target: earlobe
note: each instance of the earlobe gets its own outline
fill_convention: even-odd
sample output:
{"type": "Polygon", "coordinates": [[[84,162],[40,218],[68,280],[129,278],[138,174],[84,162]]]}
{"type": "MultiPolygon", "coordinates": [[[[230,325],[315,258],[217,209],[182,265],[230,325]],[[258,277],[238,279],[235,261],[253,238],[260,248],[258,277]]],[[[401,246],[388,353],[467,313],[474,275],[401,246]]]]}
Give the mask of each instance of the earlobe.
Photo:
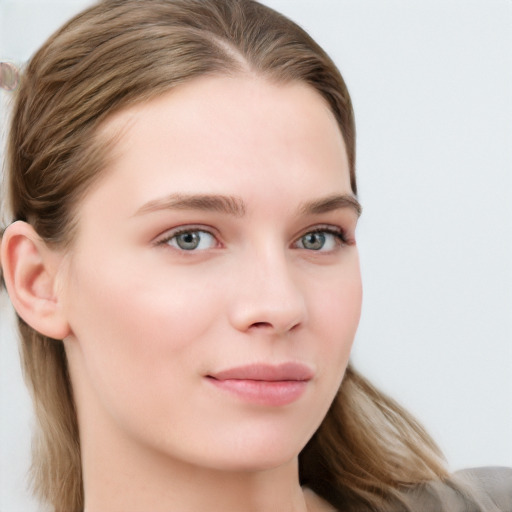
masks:
{"type": "Polygon", "coordinates": [[[31,225],[25,222],[17,221],[10,225],[6,230],[2,238],[1,253],[1,259],[4,278],[11,301],[20,317],[35,330],[46,336],[56,339],[64,339],[69,333],[69,326],[63,315],[56,288],[56,278],[59,257],[40,238],[31,225]]]}

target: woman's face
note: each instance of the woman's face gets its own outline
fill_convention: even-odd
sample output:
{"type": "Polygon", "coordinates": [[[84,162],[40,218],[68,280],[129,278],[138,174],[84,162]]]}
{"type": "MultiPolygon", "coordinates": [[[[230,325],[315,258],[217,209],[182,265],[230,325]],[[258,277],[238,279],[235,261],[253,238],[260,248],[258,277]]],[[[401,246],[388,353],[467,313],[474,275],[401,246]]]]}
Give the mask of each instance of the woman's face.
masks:
{"type": "Polygon", "coordinates": [[[298,83],[277,85],[258,77],[205,77],[178,87],[168,94],[117,114],[102,129],[107,134],[120,133],[112,163],[78,208],[79,229],[61,285],[62,306],[72,332],[65,341],[83,438],[97,444],[149,452],[204,467],[240,470],[274,467],[294,459],[324,418],[343,377],[360,314],[361,284],[355,233],[358,211],[350,186],[346,149],[337,124],[325,101],[309,86],[298,83]]]}

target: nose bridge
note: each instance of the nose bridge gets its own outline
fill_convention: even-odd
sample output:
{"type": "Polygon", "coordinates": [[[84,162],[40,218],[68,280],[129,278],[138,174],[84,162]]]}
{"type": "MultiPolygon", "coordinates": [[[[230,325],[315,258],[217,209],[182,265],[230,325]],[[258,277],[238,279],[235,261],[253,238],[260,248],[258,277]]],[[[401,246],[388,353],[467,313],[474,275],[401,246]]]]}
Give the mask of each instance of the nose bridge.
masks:
{"type": "Polygon", "coordinates": [[[239,268],[237,292],[234,297],[234,303],[232,311],[232,321],[239,330],[247,330],[253,328],[265,328],[274,332],[286,332],[304,322],[306,314],[306,305],[301,288],[294,275],[294,270],[286,248],[276,242],[267,239],[264,243],[260,244],[259,249],[249,248],[239,268]]]}

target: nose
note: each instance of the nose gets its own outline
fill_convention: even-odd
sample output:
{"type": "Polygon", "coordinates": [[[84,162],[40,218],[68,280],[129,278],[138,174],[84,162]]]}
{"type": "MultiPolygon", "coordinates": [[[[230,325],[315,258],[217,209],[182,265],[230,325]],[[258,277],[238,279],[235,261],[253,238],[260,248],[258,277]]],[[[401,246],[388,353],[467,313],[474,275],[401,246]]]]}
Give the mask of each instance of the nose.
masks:
{"type": "Polygon", "coordinates": [[[301,290],[297,272],[287,260],[285,255],[276,250],[277,254],[269,253],[252,258],[245,265],[241,265],[234,280],[235,291],[232,295],[231,305],[229,313],[231,325],[241,332],[263,332],[274,335],[284,334],[302,325],[306,320],[307,311],[305,297],[301,290]]]}

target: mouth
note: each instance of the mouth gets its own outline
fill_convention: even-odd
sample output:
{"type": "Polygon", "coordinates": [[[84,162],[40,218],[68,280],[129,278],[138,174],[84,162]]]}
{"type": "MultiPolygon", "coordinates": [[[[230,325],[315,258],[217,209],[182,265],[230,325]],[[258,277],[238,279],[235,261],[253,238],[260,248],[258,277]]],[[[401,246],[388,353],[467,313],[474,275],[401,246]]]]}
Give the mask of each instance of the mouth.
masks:
{"type": "Polygon", "coordinates": [[[306,365],[298,363],[286,363],[279,365],[256,364],[231,368],[206,376],[207,380],[217,388],[233,395],[238,399],[255,404],[276,407],[293,403],[303,395],[314,375],[313,371],[306,365]]]}

